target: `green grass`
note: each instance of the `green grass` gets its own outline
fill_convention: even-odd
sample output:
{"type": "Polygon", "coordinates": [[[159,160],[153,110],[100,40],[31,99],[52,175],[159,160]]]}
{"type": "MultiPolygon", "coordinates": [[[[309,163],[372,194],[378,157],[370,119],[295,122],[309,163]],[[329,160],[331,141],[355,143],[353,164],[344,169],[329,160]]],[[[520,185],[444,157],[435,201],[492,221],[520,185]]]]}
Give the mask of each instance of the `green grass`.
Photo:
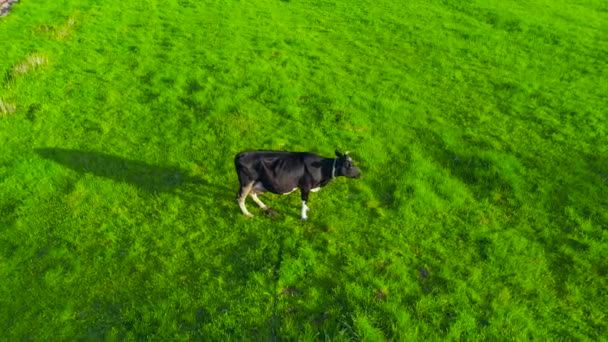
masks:
{"type": "Polygon", "coordinates": [[[608,286],[608,83],[607,4],[603,1],[365,1],[290,0],[191,1],[51,1],[20,1],[0,23],[0,340],[8,340],[378,340],[523,340],[596,340],[607,338],[608,286]],[[281,214],[267,219],[250,199],[247,203],[255,219],[245,219],[235,201],[238,185],[232,157],[245,149],[307,150],[331,157],[335,148],[351,151],[364,176],[359,180],[338,179],[310,198],[309,222],[299,221],[299,195],[262,197],[281,214]]]}

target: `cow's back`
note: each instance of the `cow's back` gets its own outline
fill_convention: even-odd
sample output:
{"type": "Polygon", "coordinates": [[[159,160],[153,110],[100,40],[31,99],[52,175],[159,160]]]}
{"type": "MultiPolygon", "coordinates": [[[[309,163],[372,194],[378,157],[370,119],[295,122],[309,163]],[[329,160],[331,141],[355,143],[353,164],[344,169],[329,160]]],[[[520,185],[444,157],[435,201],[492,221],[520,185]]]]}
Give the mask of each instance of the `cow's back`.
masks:
{"type": "Polygon", "coordinates": [[[284,193],[292,191],[299,183],[301,177],[303,177],[308,163],[312,162],[321,158],[315,154],[303,152],[269,151],[259,150],[261,151],[247,151],[237,154],[235,158],[235,164],[236,170],[243,184],[249,181],[260,182],[268,190],[275,193],[284,193]],[[242,178],[247,178],[244,182],[242,178]]]}
{"type": "Polygon", "coordinates": [[[255,151],[246,151],[238,153],[235,157],[235,163],[242,165],[253,165],[258,162],[271,163],[275,162],[279,160],[284,161],[288,161],[295,164],[300,163],[304,163],[308,160],[315,160],[322,159],[321,157],[315,154],[307,152],[293,152],[283,151],[261,150],[255,151]]]}

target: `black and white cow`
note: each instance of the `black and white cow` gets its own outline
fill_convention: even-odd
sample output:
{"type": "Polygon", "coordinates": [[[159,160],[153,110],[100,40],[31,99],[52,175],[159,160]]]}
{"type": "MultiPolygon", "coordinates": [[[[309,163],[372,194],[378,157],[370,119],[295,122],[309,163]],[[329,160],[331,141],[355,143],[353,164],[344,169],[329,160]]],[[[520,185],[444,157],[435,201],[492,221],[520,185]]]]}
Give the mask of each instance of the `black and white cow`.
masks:
{"type": "Polygon", "coordinates": [[[248,151],[237,154],[235,158],[235,165],[240,184],[240,190],[237,195],[238,204],[244,215],[248,217],[254,217],[245,206],[245,201],[248,195],[263,209],[270,215],[277,214],[259,199],[257,195],[266,192],[286,195],[300,188],[302,202],[301,219],[306,221],[308,208],[306,204],[308,200],[309,193],[318,191],[336,177],[341,176],[352,178],[359,178],[361,174],[358,168],[354,166],[353,162],[347,151],[344,155],[336,149],[335,153],[338,158],[325,158],[312,153],[304,152],[269,151],[248,151]]]}

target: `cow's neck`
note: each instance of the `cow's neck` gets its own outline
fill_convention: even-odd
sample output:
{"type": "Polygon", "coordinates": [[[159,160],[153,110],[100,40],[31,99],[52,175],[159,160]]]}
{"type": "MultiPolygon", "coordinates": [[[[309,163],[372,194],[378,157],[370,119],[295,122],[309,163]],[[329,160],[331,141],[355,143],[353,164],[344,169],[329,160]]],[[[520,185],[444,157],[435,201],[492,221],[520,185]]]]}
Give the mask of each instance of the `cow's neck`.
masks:
{"type": "Polygon", "coordinates": [[[321,178],[319,181],[319,186],[324,186],[328,184],[333,179],[338,176],[336,173],[336,169],[337,159],[326,158],[323,163],[321,178]]]}
{"type": "Polygon", "coordinates": [[[335,177],[336,166],[337,158],[334,158],[333,160],[332,171],[332,175],[331,179],[334,179],[335,177]]]}

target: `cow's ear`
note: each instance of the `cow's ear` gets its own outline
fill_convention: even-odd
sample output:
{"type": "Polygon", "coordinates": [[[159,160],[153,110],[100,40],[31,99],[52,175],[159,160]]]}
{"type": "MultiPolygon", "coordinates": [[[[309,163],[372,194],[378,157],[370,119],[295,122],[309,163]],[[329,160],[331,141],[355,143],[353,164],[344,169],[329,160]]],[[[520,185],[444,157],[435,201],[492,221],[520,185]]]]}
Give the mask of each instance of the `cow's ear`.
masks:
{"type": "Polygon", "coordinates": [[[337,157],[342,157],[342,153],[338,150],[335,150],[335,153],[337,157]]]}

